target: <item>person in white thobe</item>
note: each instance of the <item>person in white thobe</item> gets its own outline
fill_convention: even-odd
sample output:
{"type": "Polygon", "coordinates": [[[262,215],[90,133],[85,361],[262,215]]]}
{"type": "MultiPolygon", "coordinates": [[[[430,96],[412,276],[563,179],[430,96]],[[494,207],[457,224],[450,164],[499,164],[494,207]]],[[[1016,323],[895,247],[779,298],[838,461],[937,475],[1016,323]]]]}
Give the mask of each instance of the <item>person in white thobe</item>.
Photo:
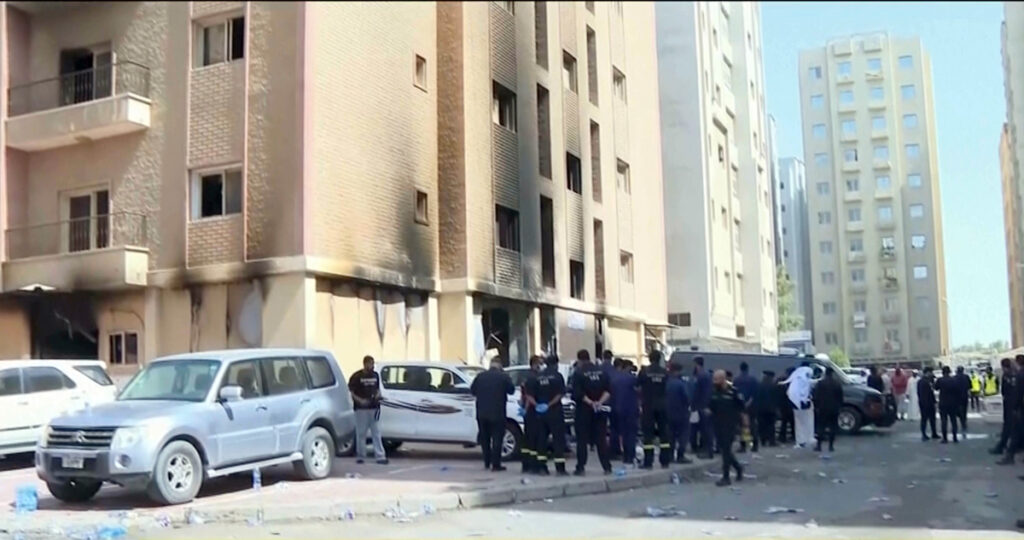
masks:
{"type": "Polygon", "coordinates": [[[811,384],[812,371],[810,367],[804,366],[796,369],[789,378],[781,384],[788,384],[787,395],[794,407],[795,438],[797,447],[806,447],[815,441],[814,418],[814,412],[811,397],[812,382],[811,384]]]}
{"type": "Polygon", "coordinates": [[[908,384],[908,402],[909,400],[907,415],[908,420],[915,421],[920,420],[920,414],[918,397],[917,392],[917,384],[920,379],[916,371],[911,374],[908,384]]]}

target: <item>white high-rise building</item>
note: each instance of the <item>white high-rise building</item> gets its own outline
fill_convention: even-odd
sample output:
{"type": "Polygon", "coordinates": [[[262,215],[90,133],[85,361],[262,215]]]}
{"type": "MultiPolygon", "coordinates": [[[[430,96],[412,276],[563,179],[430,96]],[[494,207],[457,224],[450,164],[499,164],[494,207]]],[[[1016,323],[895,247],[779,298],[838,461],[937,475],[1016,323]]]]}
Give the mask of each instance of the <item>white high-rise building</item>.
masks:
{"type": "Polygon", "coordinates": [[[777,185],[778,203],[778,226],[779,236],[776,241],[781,250],[781,263],[794,286],[793,303],[795,311],[804,318],[802,329],[813,329],[813,312],[811,300],[810,263],[808,228],[807,197],[804,162],[795,156],[779,159],[779,173],[777,185]]]}
{"type": "Polygon", "coordinates": [[[774,230],[766,129],[759,3],[753,2],[682,2],[657,4],[657,28],[665,204],[669,322],[677,327],[670,334],[670,342],[679,345],[773,351],[777,349],[774,230]]]}

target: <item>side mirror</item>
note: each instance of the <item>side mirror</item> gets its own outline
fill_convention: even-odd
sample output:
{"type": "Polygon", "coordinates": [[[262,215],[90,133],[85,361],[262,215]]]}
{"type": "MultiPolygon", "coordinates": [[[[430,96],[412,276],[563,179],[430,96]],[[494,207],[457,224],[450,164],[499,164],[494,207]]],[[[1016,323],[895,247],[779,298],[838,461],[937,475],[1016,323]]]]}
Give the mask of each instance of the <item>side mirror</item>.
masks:
{"type": "Polygon", "coordinates": [[[241,387],[237,385],[228,385],[221,388],[218,395],[221,402],[228,402],[241,401],[243,396],[243,392],[241,387]]]}

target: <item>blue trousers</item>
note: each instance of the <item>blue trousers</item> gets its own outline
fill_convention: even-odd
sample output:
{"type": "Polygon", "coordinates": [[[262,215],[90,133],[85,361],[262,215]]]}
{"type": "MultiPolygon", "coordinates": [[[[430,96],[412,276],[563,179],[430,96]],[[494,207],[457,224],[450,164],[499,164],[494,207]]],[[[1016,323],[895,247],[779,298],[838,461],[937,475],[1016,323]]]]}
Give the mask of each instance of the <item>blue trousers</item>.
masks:
{"type": "Polygon", "coordinates": [[[689,436],[690,424],[688,415],[683,418],[669,418],[671,429],[673,448],[676,454],[676,459],[684,457],[687,444],[689,441],[689,436]]]}
{"type": "Polygon", "coordinates": [[[613,447],[621,447],[622,453],[623,463],[628,464],[634,463],[636,458],[636,442],[639,422],[637,414],[632,414],[620,413],[615,416],[615,422],[617,426],[617,438],[613,438],[613,447]]]}

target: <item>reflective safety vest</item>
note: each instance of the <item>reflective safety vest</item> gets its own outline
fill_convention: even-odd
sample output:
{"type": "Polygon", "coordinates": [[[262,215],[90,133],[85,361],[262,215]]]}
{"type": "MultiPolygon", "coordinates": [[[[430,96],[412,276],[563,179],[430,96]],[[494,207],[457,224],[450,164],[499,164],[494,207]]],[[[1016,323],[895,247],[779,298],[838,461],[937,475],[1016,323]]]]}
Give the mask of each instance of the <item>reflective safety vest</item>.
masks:
{"type": "Polygon", "coordinates": [[[985,381],[985,385],[984,394],[987,396],[991,396],[996,395],[998,391],[997,386],[997,378],[993,375],[986,374],[985,381]]]}
{"type": "Polygon", "coordinates": [[[971,392],[977,394],[981,393],[981,381],[980,377],[976,374],[971,374],[971,392]]]}

